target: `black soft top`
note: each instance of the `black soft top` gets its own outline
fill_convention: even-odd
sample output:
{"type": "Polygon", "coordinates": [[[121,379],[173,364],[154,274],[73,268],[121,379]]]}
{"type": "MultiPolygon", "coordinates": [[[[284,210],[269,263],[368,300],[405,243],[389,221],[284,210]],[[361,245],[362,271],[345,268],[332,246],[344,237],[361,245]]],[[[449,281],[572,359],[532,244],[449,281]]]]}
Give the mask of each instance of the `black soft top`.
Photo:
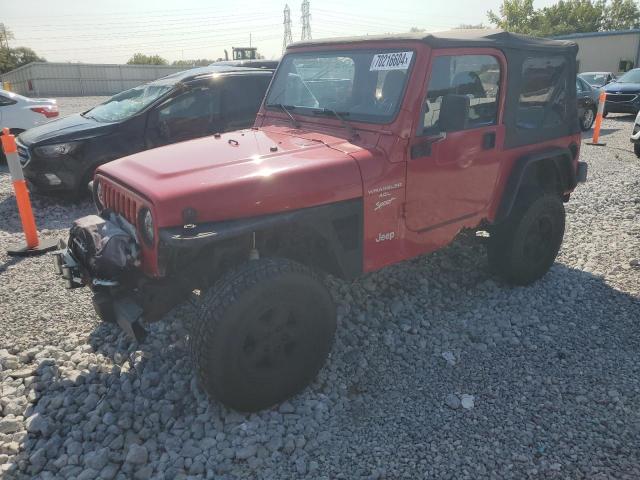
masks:
{"type": "Polygon", "coordinates": [[[524,50],[552,50],[558,53],[576,53],[578,48],[575,42],[567,40],[556,40],[546,39],[511,33],[502,30],[480,29],[458,29],[443,32],[423,33],[425,32],[397,34],[331,38],[297,42],[290,45],[287,49],[293,49],[301,47],[343,44],[350,43],[362,43],[392,41],[413,41],[426,43],[434,48],[479,47],[488,47],[524,50]]]}

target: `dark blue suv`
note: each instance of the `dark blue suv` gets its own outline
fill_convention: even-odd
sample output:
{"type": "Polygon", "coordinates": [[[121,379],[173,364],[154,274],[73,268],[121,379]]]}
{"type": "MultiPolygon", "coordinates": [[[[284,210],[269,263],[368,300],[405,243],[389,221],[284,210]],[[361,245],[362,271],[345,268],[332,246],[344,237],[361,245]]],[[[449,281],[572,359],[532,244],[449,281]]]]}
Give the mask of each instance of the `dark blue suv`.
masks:
{"type": "Polygon", "coordinates": [[[624,113],[637,114],[640,110],[640,67],[629,71],[613,82],[603,87],[607,94],[607,98],[605,108],[605,113],[624,113]]]}

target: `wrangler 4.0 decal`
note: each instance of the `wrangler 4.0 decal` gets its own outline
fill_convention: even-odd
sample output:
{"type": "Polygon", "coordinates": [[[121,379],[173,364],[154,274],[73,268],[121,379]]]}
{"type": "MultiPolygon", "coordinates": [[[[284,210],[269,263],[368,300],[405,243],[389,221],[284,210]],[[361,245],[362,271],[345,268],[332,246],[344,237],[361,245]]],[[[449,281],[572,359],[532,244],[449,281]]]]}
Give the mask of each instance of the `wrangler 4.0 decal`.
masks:
{"type": "MultiPolygon", "coordinates": [[[[392,197],[375,203],[374,211],[377,211],[389,206],[398,198],[396,197],[392,197]]],[[[381,194],[381,196],[383,195],[385,194],[381,194]]]]}
{"type": "Polygon", "coordinates": [[[409,51],[406,52],[402,52],[379,54],[374,55],[370,68],[370,71],[399,70],[407,70],[412,58],[413,52],[409,51]]]}
{"type": "Polygon", "coordinates": [[[385,185],[368,190],[368,195],[380,194],[379,197],[387,196],[389,191],[398,189],[402,187],[403,183],[398,181],[397,183],[385,185]]]}

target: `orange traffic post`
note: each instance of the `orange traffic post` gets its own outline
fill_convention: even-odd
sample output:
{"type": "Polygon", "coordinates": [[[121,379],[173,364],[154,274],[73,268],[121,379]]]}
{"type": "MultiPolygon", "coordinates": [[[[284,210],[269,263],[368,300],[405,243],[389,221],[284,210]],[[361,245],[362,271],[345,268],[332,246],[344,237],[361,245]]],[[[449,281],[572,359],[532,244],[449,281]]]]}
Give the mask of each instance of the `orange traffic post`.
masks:
{"type": "Polygon", "coordinates": [[[600,141],[600,131],[602,123],[605,104],[606,102],[606,93],[603,89],[600,93],[597,113],[595,123],[593,137],[591,142],[587,142],[587,144],[597,146],[604,146],[607,144],[600,141]]]}
{"type": "Polygon", "coordinates": [[[58,243],[56,240],[39,241],[38,236],[26,182],[24,178],[21,165],[18,157],[16,144],[14,136],[10,134],[8,128],[3,128],[3,134],[0,138],[3,150],[7,160],[14,190],[19,213],[25,237],[26,244],[12,247],[7,251],[9,255],[26,256],[40,254],[56,248],[58,243]]]}

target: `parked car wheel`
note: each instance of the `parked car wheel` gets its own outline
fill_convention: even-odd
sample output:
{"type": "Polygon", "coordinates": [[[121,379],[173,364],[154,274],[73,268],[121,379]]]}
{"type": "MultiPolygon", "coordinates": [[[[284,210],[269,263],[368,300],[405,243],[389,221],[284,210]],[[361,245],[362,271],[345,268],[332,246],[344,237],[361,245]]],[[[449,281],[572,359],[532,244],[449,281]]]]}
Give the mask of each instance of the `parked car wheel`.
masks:
{"type": "Polygon", "coordinates": [[[584,112],[581,118],[580,123],[582,131],[587,131],[591,129],[595,120],[596,113],[597,113],[595,109],[587,108],[584,112]]]}
{"type": "Polygon", "coordinates": [[[528,285],[542,277],[552,266],[562,243],[565,226],[565,212],[563,203],[557,194],[545,193],[522,195],[507,220],[491,229],[488,247],[488,257],[491,268],[508,282],[517,285],[528,285]]]}
{"type": "Polygon", "coordinates": [[[242,411],[258,411],[278,403],[300,391],[314,378],[324,363],[331,348],[336,327],[336,310],[331,296],[317,275],[303,265],[284,259],[261,259],[247,262],[223,276],[204,296],[190,339],[191,355],[201,383],[207,393],[231,408],[242,411]]]}
{"type": "Polygon", "coordinates": [[[634,144],[634,152],[637,157],[640,158],[640,144],[634,144]]]}

